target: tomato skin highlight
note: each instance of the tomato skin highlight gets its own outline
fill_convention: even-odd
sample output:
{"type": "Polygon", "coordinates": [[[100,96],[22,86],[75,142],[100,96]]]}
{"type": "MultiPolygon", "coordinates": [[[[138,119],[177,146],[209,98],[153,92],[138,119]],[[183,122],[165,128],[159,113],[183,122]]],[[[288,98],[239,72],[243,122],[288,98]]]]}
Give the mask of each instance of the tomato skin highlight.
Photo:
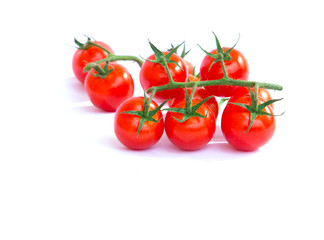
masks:
{"type": "MultiPolygon", "coordinates": [[[[150,88],[154,86],[159,86],[164,85],[169,83],[169,79],[167,73],[161,64],[155,63],[148,61],[144,61],[140,71],[140,82],[142,87],[146,92],[150,88]]],[[[170,71],[172,77],[175,82],[185,82],[188,77],[188,66],[182,58],[175,54],[173,54],[170,59],[178,63],[181,68],[179,68],[176,64],[172,63],[168,63],[167,65],[170,71]]],[[[155,93],[154,99],[160,102],[169,99],[173,98],[185,92],[183,88],[179,88],[177,89],[172,89],[160,91],[155,93]]],[[[156,60],[154,53],[153,55],[149,56],[147,60],[156,60]]],[[[165,56],[169,52],[163,52],[165,56]]]]}
{"type": "MultiPolygon", "coordinates": [[[[250,112],[244,108],[239,106],[228,103],[223,112],[221,122],[221,127],[225,138],[230,145],[239,150],[244,151],[253,151],[265,145],[272,137],[275,131],[275,117],[273,116],[258,115],[252,125],[248,132],[246,132],[250,123],[250,112]]],[[[246,104],[250,105],[251,100],[249,95],[245,95],[240,97],[236,98],[234,102],[246,104]]],[[[263,111],[273,114],[272,108],[269,104],[263,111]]],[[[259,104],[266,101],[259,96],[258,96],[259,104]]],[[[228,101],[233,103],[233,98],[228,101]]]]}
{"type": "MultiPolygon", "coordinates": [[[[183,114],[174,112],[167,112],[165,119],[165,131],[169,139],[174,145],[183,150],[189,151],[201,149],[210,142],[215,132],[216,128],[216,122],[214,114],[212,110],[205,104],[204,104],[196,111],[203,115],[208,115],[204,118],[200,117],[192,117],[185,121],[181,123],[172,117],[182,120],[183,114]]],[[[177,108],[181,108],[185,107],[185,100],[171,106],[177,108]]],[[[193,99],[193,105],[201,101],[198,99],[193,99]]]]}
{"type": "MultiPolygon", "coordinates": [[[[239,80],[243,80],[247,81],[249,76],[249,68],[248,63],[246,59],[240,51],[233,49],[230,54],[233,60],[228,61],[224,61],[225,67],[227,71],[228,77],[234,79],[239,80]]],[[[214,60],[211,56],[206,55],[203,59],[200,68],[200,77],[201,81],[212,80],[218,80],[224,77],[224,74],[220,62],[214,63],[210,69],[210,67],[214,60]]],[[[220,97],[230,97],[234,95],[241,87],[235,86],[206,86],[206,89],[213,95],[220,97]]],[[[217,52],[216,48],[209,53],[216,54],[217,52]]],[[[225,51],[230,48],[224,48],[225,51]]]]}
{"type": "MultiPolygon", "coordinates": [[[[85,80],[85,88],[88,95],[93,105],[105,111],[110,112],[114,112],[122,102],[129,98],[133,96],[134,90],[134,84],[133,79],[131,75],[127,69],[121,65],[117,63],[109,63],[109,69],[115,69],[110,73],[108,74],[106,78],[103,79],[99,77],[95,76],[89,73],[98,73],[93,69],[91,69],[85,80]]],[[[106,64],[101,62],[100,66],[102,67],[106,64]]]]}
{"type": "MultiPolygon", "coordinates": [[[[76,50],[73,56],[72,61],[72,68],[75,76],[83,85],[85,80],[87,73],[83,72],[84,67],[89,63],[97,61],[102,59],[108,57],[108,53],[101,49],[96,46],[91,46],[91,47],[85,50],[79,49],[76,50]]],[[[104,43],[100,41],[95,41],[96,44],[108,50],[109,52],[114,53],[111,47],[105,43],[104,43]]]]}
{"type": "MultiPolygon", "coordinates": [[[[160,110],[152,117],[156,120],[162,119],[157,123],[150,121],[146,121],[140,131],[137,137],[138,126],[140,121],[140,117],[136,115],[121,113],[125,111],[134,111],[132,110],[142,111],[144,106],[144,97],[132,97],[123,102],[118,108],[115,114],[114,123],[114,131],[116,136],[121,143],[127,147],[134,150],[141,150],[150,148],[158,142],[162,136],[164,131],[164,124],[162,112],[160,110]]],[[[152,99],[149,110],[153,110],[159,106],[152,99]]]]}

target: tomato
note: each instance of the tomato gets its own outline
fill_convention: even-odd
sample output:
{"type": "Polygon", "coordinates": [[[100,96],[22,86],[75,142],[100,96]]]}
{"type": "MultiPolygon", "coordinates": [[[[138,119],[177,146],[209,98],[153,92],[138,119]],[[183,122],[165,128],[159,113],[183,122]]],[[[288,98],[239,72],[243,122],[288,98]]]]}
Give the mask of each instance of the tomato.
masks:
{"type": "MultiPolygon", "coordinates": [[[[132,97],[134,92],[134,83],[131,75],[127,69],[121,65],[113,62],[109,64],[108,70],[113,69],[104,79],[98,76],[94,76],[90,73],[98,73],[92,68],[86,77],[85,82],[85,88],[88,95],[93,105],[105,111],[110,112],[114,112],[121,103],[130,97],[132,97]]],[[[102,63],[98,65],[102,67],[106,64],[102,63]]]]}
{"type": "MultiPolygon", "coordinates": [[[[115,114],[114,123],[114,128],[115,134],[118,139],[122,144],[131,149],[138,150],[146,149],[151,147],[157,143],[162,136],[164,130],[164,126],[163,115],[160,109],[152,118],[156,120],[162,119],[159,122],[147,121],[144,123],[137,136],[138,127],[141,119],[139,116],[121,112],[130,111],[142,111],[144,107],[144,97],[132,97],[123,102],[118,108],[115,114]]],[[[150,111],[155,109],[159,106],[152,99],[149,109],[150,111]]]]}
{"type": "MultiPolygon", "coordinates": [[[[97,61],[102,59],[108,57],[108,53],[101,49],[96,46],[91,46],[85,50],[81,49],[77,49],[73,56],[72,63],[72,67],[74,74],[78,80],[82,83],[84,83],[87,73],[83,72],[84,67],[89,63],[97,61]]],[[[110,46],[105,43],[99,41],[95,41],[96,44],[108,50],[109,52],[114,53],[110,46]]]]}
{"type": "Polygon", "coordinates": [[[185,59],[184,60],[188,68],[188,74],[193,74],[193,70],[194,68],[193,64],[189,61],[185,59]]]}
{"type": "MultiPolygon", "coordinates": [[[[200,149],[210,142],[215,132],[216,128],[216,122],[214,114],[212,110],[204,103],[198,108],[197,113],[206,116],[205,118],[199,117],[191,117],[185,121],[181,123],[177,121],[174,117],[180,120],[183,118],[183,114],[175,112],[168,111],[165,118],[165,129],[167,136],[172,143],[178,147],[183,150],[195,150],[200,149]]],[[[174,108],[185,108],[185,102],[184,100],[171,106],[174,108]]],[[[193,99],[192,105],[194,105],[201,101],[198,99],[193,99]]]]}
{"type": "MultiPolygon", "coordinates": [[[[227,142],[235,148],[239,150],[246,151],[252,151],[257,149],[263,146],[270,140],[274,133],[275,129],[275,120],[274,116],[261,115],[257,115],[251,127],[248,132],[247,130],[250,124],[250,118],[251,114],[248,110],[243,107],[231,104],[229,103],[234,101],[230,99],[222,114],[221,125],[222,131],[227,142]]],[[[251,99],[249,95],[243,95],[243,96],[236,98],[234,102],[251,105],[251,99]]],[[[272,106],[268,105],[263,111],[267,113],[273,114],[272,106]]],[[[258,95],[259,104],[260,104],[266,101],[262,97],[258,95]]]]}
{"type": "MultiPolygon", "coordinates": [[[[228,77],[238,80],[248,80],[249,73],[249,69],[247,61],[243,54],[237,50],[233,49],[230,54],[233,60],[225,61],[225,67],[227,71],[228,77]]],[[[222,71],[221,63],[219,62],[214,63],[210,69],[210,67],[214,60],[215,59],[207,55],[206,55],[203,60],[200,67],[200,75],[201,81],[212,80],[218,80],[224,77],[223,70],[222,71]]],[[[238,91],[241,87],[233,86],[206,86],[206,89],[213,95],[221,97],[230,97],[234,95],[236,91],[238,91]]],[[[216,54],[217,50],[214,50],[209,53],[216,54]]],[[[228,50],[230,48],[224,48],[224,51],[228,50]]]]}
{"type": "MultiPolygon", "coordinates": [[[[244,95],[250,95],[250,93],[247,87],[241,87],[239,91],[236,92],[234,96],[232,96],[232,101],[236,101],[233,99],[235,99],[244,95]]],[[[258,95],[260,95],[263,99],[263,100],[267,101],[272,99],[271,95],[267,89],[259,88],[258,91],[258,95]]],[[[274,109],[274,105],[272,104],[269,105],[274,109]]],[[[251,89],[254,94],[254,88],[251,88],[251,89]]]]}
{"type": "MultiPolygon", "coordinates": [[[[169,99],[168,104],[169,107],[171,107],[171,106],[174,102],[176,99],[176,102],[179,102],[183,100],[185,96],[185,92],[183,91],[181,95],[177,95],[175,98],[169,99]]],[[[199,77],[194,76],[193,74],[189,73],[188,76],[188,81],[191,82],[195,82],[200,81],[199,77]]],[[[205,95],[196,94],[195,92],[195,97],[198,98],[205,99],[200,97],[205,96],[205,95]]],[[[188,92],[188,95],[190,95],[192,90],[192,88],[187,88],[188,92]]],[[[197,90],[196,91],[197,93],[197,90]]]]}
{"type": "Polygon", "coordinates": [[[188,76],[188,81],[191,82],[196,82],[200,81],[200,78],[195,76],[191,73],[189,73],[188,76]]]}
{"type": "MultiPolygon", "coordinates": [[[[217,101],[215,97],[211,97],[206,103],[209,108],[213,111],[215,118],[217,118],[219,109],[217,101]]],[[[194,98],[201,100],[202,100],[210,96],[209,92],[203,87],[197,87],[194,96],[194,98]]],[[[180,102],[185,99],[184,93],[180,96],[175,97],[177,98],[171,99],[168,103],[168,105],[171,106],[180,102]]],[[[189,97],[191,93],[192,92],[192,88],[187,88],[189,97]]]]}
{"type": "MultiPolygon", "coordinates": [[[[148,61],[144,61],[140,71],[140,80],[142,88],[146,91],[150,88],[154,86],[159,86],[164,85],[169,83],[169,79],[167,73],[161,64],[148,61]]],[[[167,65],[170,71],[172,77],[175,82],[185,82],[188,77],[188,67],[182,58],[175,54],[172,54],[170,60],[177,62],[179,66],[173,63],[168,63],[167,65]]],[[[158,101],[162,101],[173,98],[184,93],[184,88],[179,88],[177,89],[172,89],[160,91],[155,93],[154,98],[158,101]]],[[[154,53],[153,55],[149,56],[148,60],[156,60],[154,53]]],[[[164,56],[169,52],[163,52],[164,56]]]]}

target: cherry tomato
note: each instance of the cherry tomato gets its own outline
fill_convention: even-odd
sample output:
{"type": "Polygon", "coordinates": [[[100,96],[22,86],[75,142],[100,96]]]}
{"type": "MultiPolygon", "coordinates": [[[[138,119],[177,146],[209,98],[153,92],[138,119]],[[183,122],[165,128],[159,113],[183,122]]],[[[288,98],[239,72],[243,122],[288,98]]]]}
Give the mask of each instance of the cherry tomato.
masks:
{"type": "MultiPolygon", "coordinates": [[[[154,86],[160,86],[169,83],[169,79],[167,73],[161,64],[155,63],[148,61],[144,61],[140,71],[140,79],[141,85],[145,91],[154,86]]],[[[171,60],[177,62],[179,66],[173,63],[168,63],[167,65],[170,71],[172,77],[175,82],[185,82],[188,77],[188,67],[182,58],[175,54],[173,54],[170,59],[171,60]]],[[[177,89],[173,89],[156,92],[153,98],[158,101],[162,101],[176,97],[184,92],[184,88],[179,88],[177,89]]],[[[147,60],[155,60],[155,55],[153,53],[147,60]]],[[[169,52],[163,52],[164,56],[169,52]]]]}
{"type": "MultiPolygon", "coordinates": [[[[215,118],[217,118],[219,109],[218,107],[218,103],[217,102],[216,97],[211,97],[206,103],[209,108],[213,111],[215,118]]],[[[210,93],[203,87],[197,87],[194,96],[194,98],[196,98],[200,100],[202,100],[210,96],[210,93]]],[[[184,93],[175,98],[171,99],[168,101],[168,105],[171,106],[180,102],[185,99],[185,97],[184,93]]],[[[200,80],[196,77],[190,74],[189,73],[189,78],[191,82],[194,81],[198,81],[200,80]]],[[[188,93],[189,97],[192,92],[192,88],[187,88],[188,93]]]]}
{"type": "MultiPolygon", "coordinates": [[[[259,88],[258,91],[258,95],[260,95],[263,99],[263,100],[267,101],[272,99],[271,95],[267,89],[259,88]]],[[[236,101],[233,99],[240,97],[244,95],[250,95],[249,89],[245,87],[241,87],[239,91],[234,94],[236,95],[232,96],[232,101],[236,101]]],[[[269,105],[274,109],[274,105],[272,104],[269,105]]],[[[251,88],[252,92],[254,93],[254,88],[251,88]]]]}
{"type": "MultiPolygon", "coordinates": [[[[140,130],[139,134],[137,135],[138,128],[140,120],[140,117],[132,114],[122,113],[120,112],[129,111],[142,111],[144,107],[144,97],[132,97],[123,102],[118,108],[115,114],[114,123],[114,128],[115,134],[118,139],[122,144],[131,149],[138,150],[146,149],[151,147],[157,143],[162,136],[164,129],[164,124],[162,112],[159,110],[152,118],[156,120],[162,119],[158,122],[146,121],[140,130]]],[[[155,109],[159,106],[152,99],[149,109],[150,111],[155,109]]]]}
{"type": "MultiPolygon", "coordinates": [[[[83,72],[84,67],[89,63],[97,61],[102,59],[108,57],[108,53],[101,49],[96,46],[92,46],[84,50],[80,49],[77,49],[73,56],[72,63],[72,67],[74,74],[78,80],[82,83],[84,83],[87,73],[83,72]]],[[[108,50],[109,52],[114,53],[110,46],[105,43],[99,41],[95,41],[96,44],[108,50]]]]}
{"type": "MultiPolygon", "coordinates": [[[[197,111],[200,114],[206,116],[205,118],[199,117],[192,117],[181,123],[177,121],[174,117],[178,119],[182,120],[184,114],[175,112],[167,112],[165,119],[165,129],[167,136],[172,143],[178,147],[183,150],[195,150],[200,149],[210,142],[215,132],[216,128],[216,122],[214,114],[212,110],[204,103],[199,108],[197,111]]],[[[185,108],[185,102],[184,100],[171,106],[174,108],[185,108]]],[[[192,104],[197,104],[201,100],[197,99],[193,99],[192,104]]]]}
{"type": "MultiPolygon", "coordinates": [[[[228,77],[239,80],[248,80],[249,73],[249,69],[247,61],[243,54],[237,50],[233,49],[230,54],[232,60],[223,62],[225,63],[225,67],[227,71],[228,77]]],[[[200,67],[200,75],[201,81],[212,80],[217,80],[223,78],[224,74],[220,62],[214,63],[210,69],[210,67],[214,60],[211,56],[206,55],[203,60],[200,67]]],[[[206,89],[213,95],[221,97],[229,97],[233,96],[240,87],[234,86],[206,86],[206,89]]],[[[210,52],[215,55],[218,50],[214,50],[210,52]]],[[[228,50],[230,48],[224,48],[224,51],[228,50]]]]}
{"type": "Polygon", "coordinates": [[[194,66],[193,65],[191,62],[185,59],[184,60],[188,67],[188,73],[192,75],[193,73],[194,66]]]}
{"type": "MultiPolygon", "coordinates": [[[[275,129],[275,120],[274,116],[258,115],[255,119],[251,127],[248,132],[246,132],[250,124],[250,112],[244,108],[240,106],[235,105],[228,103],[224,110],[222,116],[221,125],[222,131],[227,142],[235,148],[239,150],[246,151],[252,151],[257,149],[263,146],[270,140],[274,133],[275,129]]],[[[249,95],[243,95],[243,96],[236,98],[234,102],[246,104],[251,105],[251,100],[249,95]]],[[[272,106],[267,106],[263,111],[268,113],[273,114],[272,106]]],[[[260,96],[258,96],[259,104],[260,104],[266,101],[260,96]]],[[[233,98],[228,101],[233,103],[233,98]]]]}
{"type": "Polygon", "coordinates": [[[189,73],[188,76],[188,80],[191,82],[195,82],[200,81],[200,78],[195,76],[191,73],[189,73]]]}
{"type": "MultiPolygon", "coordinates": [[[[114,112],[121,103],[130,97],[132,97],[134,92],[134,83],[131,75],[126,68],[121,65],[113,62],[109,64],[108,69],[114,69],[104,79],[98,76],[93,76],[91,73],[97,74],[97,72],[92,68],[86,77],[85,82],[85,88],[91,101],[93,105],[105,111],[110,112],[114,112]]],[[[102,67],[106,64],[101,62],[100,66],[102,67]]]]}

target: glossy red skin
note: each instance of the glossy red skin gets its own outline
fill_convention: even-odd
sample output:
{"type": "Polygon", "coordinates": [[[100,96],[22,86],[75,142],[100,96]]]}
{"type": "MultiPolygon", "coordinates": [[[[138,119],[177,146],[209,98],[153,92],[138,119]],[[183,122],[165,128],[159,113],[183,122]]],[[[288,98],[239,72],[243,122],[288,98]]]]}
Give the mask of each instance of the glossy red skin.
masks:
{"type": "MultiPolygon", "coordinates": [[[[183,114],[179,113],[167,112],[165,119],[165,130],[168,137],[171,142],[176,146],[183,150],[191,151],[200,149],[209,143],[213,136],[215,132],[216,128],[216,122],[214,114],[212,110],[205,104],[204,104],[198,109],[198,113],[205,115],[207,114],[207,117],[203,118],[199,117],[192,117],[182,123],[179,122],[172,117],[175,117],[182,120],[183,114]]],[[[172,105],[172,107],[177,108],[181,108],[185,107],[185,101],[180,101],[182,102],[172,105]]],[[[193,105],[200,101],[199,99],[193,99],[193,105]]]]}
{"type": "MultiPolygon", "coordinates": [[[[132,110],[142,111],[144,104],[144,97],[132,97],[123,102],[118,108],[115,114],[114,123],[114,128],[115,134],[118,139],[122,144],[131,149],[137,150],[141,150],[149,148],[156,144],[162,136],[164,131],[164,124],[162,112],[160,110],[152,117],[157,120],[162,119],[157,123],[150,121],[146,121],[140,131],[138,137],[136,137],[137,132],[140,119],[140,117],[136,115],[127,114],[123,114],[120,112],[129,111],[134,111],[132,110]]],[[[159,106],[152,100],[149,110],[153,110],[159,106]]]]}
{"type": "MultiPolygon", "coordinates": [[[[248,63],[246,59],[240,51],[233,49],[230,54],[232,60],[224,62],[227,73],[230,78],[240,80],[248,80],[249,74],[249,70],[248,63]]],[[[211,68],[210,67],[214,60],[211,56],[206,55],[203,60],[200,67],[200,77],[201,81],[212,80],[217,80],[223,78],[224,74],[220,62],[215,62],[211,68]]],[[[213,95],[221,97],[231,97],[241,88],[236,86],[206,86],[206,89],[213,95]]],[[[214,50],[210,53],[216,54],[218,50],[214,50]]],[[[223,48],[226,50],[229,48],[223,48]]]]}
{"type": "MultiPolygon", "coordinates": [[[[108,112],[114,112],[122,102],[129,98],[133,96],[134,90],[134,83],[131,75],[126,68],[121,65],[117,63],[109,63],[109,69],[114,68],[112,72],[108,74],[106,78],[103,79],[99,77],[94,76],[89,73],[86,78],[84,83],[86,91],[90,99],[94,106],[108,112]]],[[[89,71],[92,73],[97,73],[93,68],[89,71]]],[[[101,63],[100,66],[103,67],[106,63],[101,63]]]]}
{"type": "MultiPolygon", "coordinates": [[[[74,74],[78,80],[82,83],[84,83],[87,73],[83,72],[84,67],[89,63],[97,61],[102,59],[108,57],[108,53],[101,49],[95,46],[91,46],[91,47],[85,50],[77,49],[73,56],[72,63],[72,67],[74,74]]],[[[95,41],[96,44],[103,47],[112,53],[114,53],[110,46],[105,43],[99,41],[95,41]]]]}
{"type": "MultiPolygon", "coordinates": [[[[167,73],[161,64],[153,63],[148,61],[144,61],[140,71],[140,80],[142,88],[146,91],[150,88],[154,86],[160,86],[169,83],[169,79],[167,73]]],[[[168,66],[172,77],[175,82],[185,82],[188,77],[188,67],[182,58],[175,54],[173,54],[170,59],[178,63],[181,68],[179,68],[175,63],[169,63],[168,66]]],[[[180,94],[184,92],[183,87],[178,89],[173,89],[161,91],[155,93],[154,98],[155,99],[160,102],[169,99],[173,98],[180,94]]],[[[151,60],[155,60],[155,55],[153,54],[147,59],[151,60]]],[[[164,52],[165,56],[168,52],[164,52]]]]}
{"type": "MultiPolygon", "coordinates": [[[[223,115],[222,113],[221,127],[225,138],[230,145],[239,150],[246,151],[251,151],[256,150],[266,144],[272,137],[275,131],[275,118],[271,116],[258,115],[249,131],[245,132],[247,130],[250,123],[250,114],[245,108],[228,103],[224,110],[223,115]]],[[[250,95],[245,95],[235,99],[235,102],[246,104],[250,105],[250,95]]],[[[273,114],[272,106],[267,106],[263,111],[273,114]]],[[[259,97],[259,104],[264,102],[263,98],[259,97]]],[[[234,102],[231,98],[229,102],[234,102]]]]}
{"type": "MultiPolygon", "coordinates": [[[[216,101],[216,97],[211,97],[206,103],[208,107],[212,110],[216,119],[217,119],[219,109],[217,99],[216,101]]],[[[197,87],[194,96],[194,98],[201,100],[202,100],[210,96],[209,92],[203,87],[199,87],[198,89],[197,87]]],[[[183,95],[179,96],[175,97],[177,98],[171,99],[168,103],[168,105],[171,106],[180,102],[184,100],[185,99],[184,92],[183,95]]],[[[188,88],[188,94],[190,97],[192,90],[192,88],[188,88]]]]}

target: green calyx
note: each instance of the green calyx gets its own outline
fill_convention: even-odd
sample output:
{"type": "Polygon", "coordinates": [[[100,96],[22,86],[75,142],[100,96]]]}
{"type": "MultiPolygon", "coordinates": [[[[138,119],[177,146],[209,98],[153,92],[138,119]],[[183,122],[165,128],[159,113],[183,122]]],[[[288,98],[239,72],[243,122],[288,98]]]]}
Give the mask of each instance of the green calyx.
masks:
{"type": "MultiPolygon", "coordinates": [[[[180,56],[181,58],[185,58],[185,56],[192,50],[190,49],[187,51],[186,52],[185,42],[183,44],[183,49],[180,56]]],[[[168,49],[168,51],[171,51],[176,48],[173,46],[175,45],[171,44],[171,48],[168,49]]],[[[178,54],[177,51],[177,50],[173,53],[178,54]]]]}
{"type": "Polygon", "coordinates": [[[197,85],[194,85],[193,89],[189,97],[186,86],[185,88],[185,99],[186,103],[185,108],[169,108],[163,109],[171,112],[175,112],[183,114],[183,118],[181,119],[179,119],[173,116],[172,117],[176,120],[181,123],[184,122],[192,117],[200,117],[204,118],[208,116],[207,115],[203,115],[198,113],[197,110],[206,102],[213,96],[210,96],[204,99],[196,104],[192,106],[192,101],[197,85]]]}
{"type": "Polygon", "coordinates": [[[78,49],[82,50],[86,50],[90,48],[92,46],[92,42],[90,37],[86,36],[84,36],[88,38],[87,39],[86,43],[82,43],[75,38],[74,39],[75,44],[76,44],[78,49]]]}
{"type": "Polygon", "coordinates": [[[153,51],[155,55],[156,60],[150,60],[146,59],[144,60],[149,61],[154,63],[158,63],[162,64],[165,60],[166,63],[171,63],[175,64],[180,67],[176,61],[170,60],[172,54],[176,53],[177,50],[184,42],[180,44],[175,47],[170,51],[169,51],[167,55],[163,55],[165,54],[157,48],[154,44],[149,41],[150,46],[153,51]]]}
{"type": "Polygon", "coordinates": [[[99,78],[105,79],[114,69],[112,66],[109,70],[109,62],[107,61],[103,67],[96,63],[92,63],[88,64],[88,68],[83,70],[85,71],[83,72],[87,72],[91,70],[92,67],[97,73],[98,74],[90,72],[90,74],[96,77],[101,77],[99,78]]]}
{"type": "Polygon", "coordinates": [[[78,49],[82,50],[86,50],[93,46],[95,46],[101,49],[109,54],[110,54],[112,53],[105,48],[97,44],[96,45],[96,41],[85,35],[85,37],[87,37],[87,39],[86,43],[82,43],[75,38],[74,39],[75,44],[77,45],[78,49]]]}
{"type": "Polygon", "coordinates": [[[169,78],[170,82],[174,82],[174,80],[173,80],[169,70],[167,64],[171,63],[176,65],[181,69],[183,68],[175,61],[171,60],[171,57],[184,42],[180,44],[175,47],[170,51],[166,55],[155,46],[149,41],[149,43],[155,55],[155,60],[144,59],[144,60],[155,63],[161,64],[167,73],[169,78]]]}
{"type": "Polygon", "coordinates": [[[213,31],[213,36],[214,34],[216,44],[217,52],[216,54],[213,54],[205,50],[198,44],[198,45],[202,50],[203,51],[209,56],[213,58],[214,60],[210,66],[209,69],[210,70],[213,65],[217,62],[229,61],[233,58],[230,55],[231,51],[234,49],[237,44],[239,40],[240,36],[239,37],[237,41],[234,45],[234,46],[225,51],[224,50],[221,46],[220,42],[215,33],[213,31]]]}
{"type": "Polygon", "coordinates": [[[134,110],[130,111],[126,111],[119,113],[122,114],[130,114],[135,115],[140,117],[140,121],[139,123],[136,137],[138,137],[139,134],[145,122],[149,121],[154,122],[156,123],[160,121],[163,117],[157,120],[153,118],[156,113],[166,104],[168,100],[164,101],[163,103],[153,110],[149,111],[150,104],[152,100],[154,94],[153,93],[148,101],[147,98],[145,91],[144,93],[144,103],[143,110],[141,111],[134,110]]]}
{"type": "MultiPolygon", "coordinates": [[[[244,104],[240,103],[230,102],[228,103],[231,104],[236,105],[244,108],[250,112],[250,123],[246,132],[248,132],[252,126],[255,120],[258,115],[275,116],[280,116],[284,114],[284,111],[282,114],[278,115],[276,115],[263,111],[266,107],[274,103],[275,102],[282,100],[284,98],[279,99],[275,99],[269,100],[261,104],[258,104],[258,94],[253,92],[250,88],[248,88],[250,93],[251,101],[251,105],[244,104]]],[[[258,92],[258,87],[256,87],[254,92],[258,92]]]]}

